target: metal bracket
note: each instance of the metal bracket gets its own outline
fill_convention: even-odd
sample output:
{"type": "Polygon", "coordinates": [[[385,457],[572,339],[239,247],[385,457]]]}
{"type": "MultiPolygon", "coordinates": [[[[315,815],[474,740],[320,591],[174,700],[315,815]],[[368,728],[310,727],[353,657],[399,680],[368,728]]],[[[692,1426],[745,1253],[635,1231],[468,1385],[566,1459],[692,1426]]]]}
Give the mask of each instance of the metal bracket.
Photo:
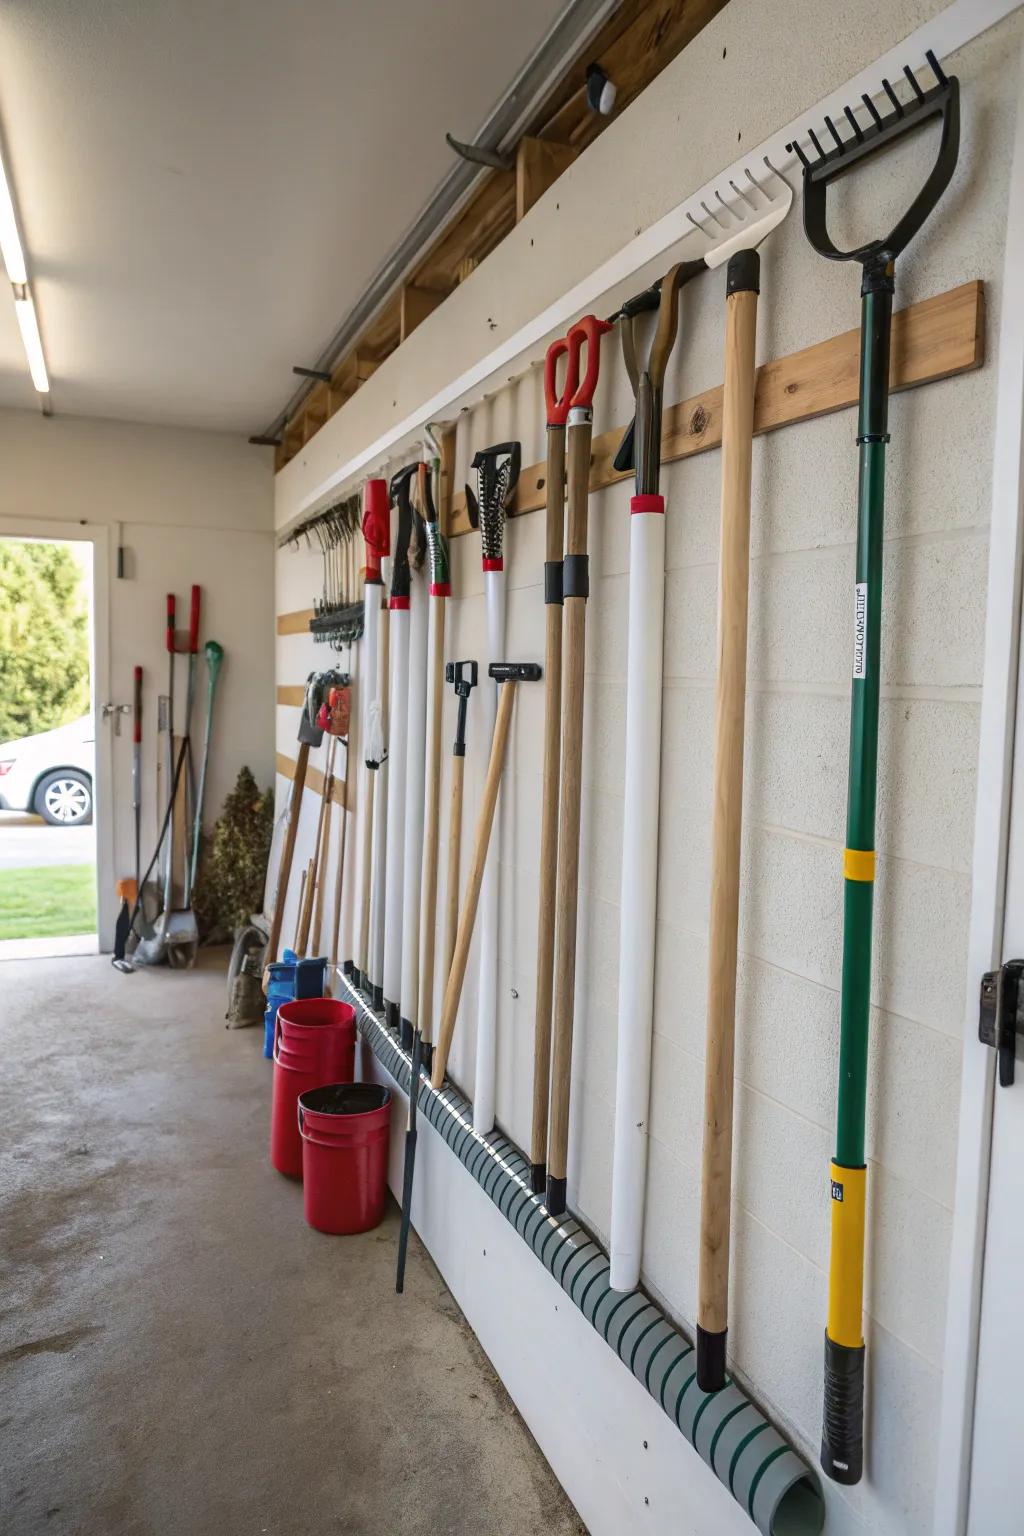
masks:
{"type": "Polygon", "coordinates": [[[511,154],[504,154],[480,145],[459,141],[447,132],[445,136],[448,145],[455,153],[468,162],[501,171],[511,171],[515,165],[515,157],[511,154]]]}
{"type": "Polygon", "coordinates": [[[1024,1031],[1024,959],[1013,959],[1005,963],[999,970],[986,973],[981,980],[978,1033],[980,1042],[998,1051],[999,1062],[999,1082],[1002,1087],[1013,1086],[1015,1075],[1016,1037],[1024,1031]]]}

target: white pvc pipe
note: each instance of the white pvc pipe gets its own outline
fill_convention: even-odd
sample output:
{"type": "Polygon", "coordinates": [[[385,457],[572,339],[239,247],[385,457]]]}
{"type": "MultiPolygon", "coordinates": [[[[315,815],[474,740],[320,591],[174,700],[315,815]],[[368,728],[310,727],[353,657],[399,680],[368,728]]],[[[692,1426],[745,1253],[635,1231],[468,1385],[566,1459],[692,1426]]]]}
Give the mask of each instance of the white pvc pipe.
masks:
{"type": "MultiPolygon", "coordinates": [[[[407,736],[408,728],[410,613],[407,598],[392,598],[390,616],[390,683],[389,690],[388,801],[386,827],[385,917],[382,985],[386,1010],[398,1009],[401,984],[402,952],[402,920],[407,736]]],[[[397,1016],[388,1020],[396,1025],[397,1016]]]]}
{"type": "MultiPolygon", "coordinates": [[[[369,969],[371,985],[378,990],[382,987],[383,969],[385,914],[386,827],[388,800],[389,766],[387,751],[389,736],[389,719],[382,709],[382,727],[385,747],[384,758],[376,772],[372,836],[372,872],[369,969]]],[[[375,674],[376,678],[374,701],[381,709],[386,694],[384,675],[384,648],[378,639],[375,674]]],[[[390,583],[390,558],[381,561],[386,585],[390,583]]],[[[382,611],[378,616],[378,626],[390,623],[390,613],[382,611]]]]}
{"type": "Polygon", "coordinates": [[[610,1235],[610,1287],[621,1292],[636,1289],[640,1275],[649,1131],[648,1124],[653,1016],[662,707],[665,532],[664,502],[660,496],[636,496],[631,503],[625,773],[620,930],[617,1057],[610,1235]]]}
{"type": "Polygon", "coordinates": [[[427,700],[427,651],[429,610],[428,575],[425,569],[412,573],[409,644],[408,687],[408,722],[406,762],[401,982],[399,999],[401,1018],[414,1027],[418,1021],[420,902],[423,851],[427,700]]]}
{"type": "MultiPolygon", "coordinates": [[[[382,587],[378,582],[366,582],[364,586],[364,630],[359,652],[357,705],[360,717],[359,740],[359,779],[362,789],[357,805],[357,814],[349,830],[354,833],[355,869],[354,891],[360,893],[353,906],[351,955],[357,966],[362,966],[361,943],[362,905],[361,894],[364,889],[364,855],[365,819],[370,798],[369,790],[371,771],[364,766],[369,738],[369,716],[377,685],[378,626],[382,587]]],[[[372,952],[372,922],[366,962],[369,969],[372,952]]],[[[376,781],[374,777],[374,798],[376,790],[376,781]]]]}
{"type": "MultiPolygon", "coordinates": [[[[493,1131],[495,1115],[497,1016],[497,967],[499,904],[500,792],[481,891],[479,910],[478,1008],[473,1116],[474,1130],[483,1136],[493,1131]]],[[[506,595],[504,570],[488,570],[484,572],[488,662],[505,661],[506,595]]],[[[483,730],[480,735],[487,761],[489,757],[497,709],[497,685],[488,677],[481,680],[481,699],[485,714],[483,730]]]]}

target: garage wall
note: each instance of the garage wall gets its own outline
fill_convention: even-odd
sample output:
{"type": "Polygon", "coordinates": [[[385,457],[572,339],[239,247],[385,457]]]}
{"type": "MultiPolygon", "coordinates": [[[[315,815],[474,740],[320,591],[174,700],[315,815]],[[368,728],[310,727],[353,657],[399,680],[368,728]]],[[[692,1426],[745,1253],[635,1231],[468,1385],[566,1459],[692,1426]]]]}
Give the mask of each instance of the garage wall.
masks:
{"type": "MultiPolygon", "coordinates": [[[[246,762],[264,787],[273,773],[272,702],[264,682],[274,667],[270,617],[273,607],[272,475],[268,453],[235,436],[0,410],[0,515],[31,535],[33,524],[54,521],[107,527],[109,611],[96,614],[96,625],[106,627],[111,662],[106,699],[131,703],[133,665],[144,666],[143,848],[151,848],[156,832],[157,697],[166,690],[165,597],[173,589],[177,593],[179,625],[187,626],[190,585],[197,581],[203,588],[201,640],[217,638],[227,652],[218,691],[216,729],[208,781],[208,820],[214,819],[240,768],[246,762]],[[115,576],[119,524],[125,551],[125,579],[115,576]]],[[[132,730],[128,721],[113,741],[114,869],[108,882],[101,879],[101,944],[112,942],[113,880],[132,871],[134,850],[130,787],[132,730]]],[[[183,699],[185,662],[181,660],[179,699],[183,699]]],[[[205,694],[205,668],[200,661],[199,686],[205,694]]]]}
{"type": "MultiPolygon", "coordinates": [[[[947,62],[963,79],[965,140],[954,188],[898,271],[898,306],[980,277],[987,290],[986,362],[981,370],[894,399],[888,491],[869,1160],[867,1477],[856,1490],[827,1486],[828,1532],[917,1536],[931,1527],[956,1142],[984,619],[992,423],[1006,200],[1024,32],[1019,12],[947,62]]],[[[732,1367],[814,1463],[818,1458],[828,1242],[828,1171],[835,1117],[856,461],[851,412],[788,428],[755,444],[730,1336],[732,1367]]],[[[734,1],[533,212],[499,251],[450,302],[422,327],[276,480],[278,526],[301,511],[328,471],[374,438],[465,361],[485,309],[508,332],[604,254],[597,194],[622,240],[735,157],[737,132],[755,142],[939,8],[925,3],[846,11],[803,5],[770,8],[734,1]],[[571,208],[587,255],[573,263],[565,209],[571,208]],[[528,266],[535,241],[556,275],[528,266]],[[798,79],[790,49],[801,38],[798,79]],[[735,77],[719,66],[739,54],[735,77]]],[[[720,456],[713,452],[663,470],[669,517],[658,953],[644,1284],[689,1329],[695,1320],[705,1013],[720,456]]],[[[619,486],[592,497],[581,896],[569,1205],[604,1239],[608,1237],[616,1035],[629,491],[619,486]]],[[[502,805],[498,1122],[520,1146],[529,1143],[543,689],[522,687],[502,805]]],[[[799,208],[763,249],[758,358],[781,355],[858,324],[858,273],[817,259],[803,240],[799,208]]],[[[724,284],[720,273],[688,290],[665,398],[674,402],[720,381],[724,284]]],[[[509,656],[542,661],[543,514],[529,514],[508,527],[509,656]]],[[[458,421],[457,484],[478,445],[518,436],[526,464],[545,455],[540,379],[534,372],[458,421]]],[[[845,234],[880,225],[920,182],[934,145],[922,136],[855,184],[845,234]]],[[[448,656],[486,655],[479,542],[454,540],[448,656]]],[[[308,605],[319,585],[318,560],[285,551],[278,556],[278,612],[308,605]]],[[[609,347],[596,404],[596,433],[628,419],[631,406],[625,371],[609,347]]],[[[451,1065],[454,1078],[473,1088],[476,955],[472,956],[451,1065]]],[[[463,877],[485,765],[478,708],[470,714],[463,877]]],[[[278,638],[278,681],[296,683],[321,655],[303,635],[278,638]]],[[[686,1518],[639,1510],[637,1529],[677,1530],[686,1518]]],[[[278,743],[294,742],[295,711],[280,708],[278,743]]],[[[297,859],[309,857],[313,810],[309,807],[297,859]]],[[[446,700],[444,738],[454,733],[452,700],[446,700]]]]}

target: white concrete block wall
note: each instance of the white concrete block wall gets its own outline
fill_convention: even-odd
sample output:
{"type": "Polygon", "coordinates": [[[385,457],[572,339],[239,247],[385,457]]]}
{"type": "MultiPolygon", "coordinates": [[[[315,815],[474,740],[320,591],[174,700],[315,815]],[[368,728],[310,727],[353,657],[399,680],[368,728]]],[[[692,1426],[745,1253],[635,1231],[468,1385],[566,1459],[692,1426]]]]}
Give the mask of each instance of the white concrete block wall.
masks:
{"type": "MultiPolygon", "coordinates": [[[[897,269],[899,307],[977,277],[985,280],[988,354],[981,371],[893,398],[886,527],[876,926],[868,1131],[868,1475],[856,1490],[826,1487],[829,1532],[914,1536],[930,1528],[951,1225],[980,688],[995,358],[1007,182],[1024,25],[1018,13],[952,60],[964,83],[964,145],[956,181],[939,214],[897,269]]],[[[828,1245],[828,1166],[835,1124],[855,501],[855,414],[847,412],[785,429],[755,443],[748,702],[739,979],[730,1348],[735,1371],[814,1462],[818,1453],[828,1245]]],[[[668,503],[664,720],[654,1047],[643,1281],[671,1315],[689,1328],[695,1320],[705,1011],[720,454],[711,453],[664,468],[661,484],[668,503]]],[[[569,1195],[572,1208],[605,1240],[608,1236],[615,1071],[629,490],[621,485],[591,498],[582,867],[569,1195]]],[[[520,688],[500,820],[498,1123],[521,1145],[529,1144],[543,688],[520,688]]],[[[799,208],[763,251],[758,357],[780,355],[859,323],[858,271],[820,260],[804,241],[799,208]]],[[[688,289],[665,399],[676,400],[720,381],[724,290],[720,273],[688,289]]],[[[508,525],[508,656],[543,661],[543,513],[508,525]]],[[[459,421],[457,481],[478,445],[516,435],[526,464],[544,456],[543,407],[536,373],[459,421]]],[[[478,539],[453,541],[448,656],[486,655],[478,539]]],[[[843,184],[860,199],[853,214],[877,223],[919,182],[931,145],[920,139],[866,184],[843,184]]],[[[485,765],[478,694],[470,705],[462,875],[465,879],[485,765]]],[[[473,1086],[476,954],[471,955],[450,1070],[462,1087],[473,1086]]],[[[620,358],[606,347],[594,430],[627,420],[632,404],[620,358]]],[[[279,554],[279,611],[308,605],[315,589],[313,557],[279,554]]],[[[300,682],[316,650],[303,636],[278,639],[278,681],[300,682]]],[[[278,748],[294,755],[295,711],[279,709],[278,748]]],[[[762,76],[757,91],[785,78],[792,57],[762,76]]],[[[443,715],[446,754],[455,729],[450,690],[443,715]]],[[[442,792],[442,851],[447,847],[447,793],[442,792]]]]}

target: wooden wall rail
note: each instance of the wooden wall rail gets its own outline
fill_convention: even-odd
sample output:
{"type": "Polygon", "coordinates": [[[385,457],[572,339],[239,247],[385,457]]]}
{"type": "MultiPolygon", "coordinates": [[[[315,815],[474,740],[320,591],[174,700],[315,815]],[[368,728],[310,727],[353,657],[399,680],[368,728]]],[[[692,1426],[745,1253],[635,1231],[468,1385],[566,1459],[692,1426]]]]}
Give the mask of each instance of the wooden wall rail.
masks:
{"type": "Polygon", "coordinates": [[[488,173],[420,261],[350,349],[333,367],[331,380],[315,382],[285,426],[274,468],[282,468],[428,315],[482,262],[585,148],[607,127],[722,9],[726,0],[622,0],[584,54],[554,87],[526,127],[517,148],[515,169],[488,173]],[[616,85],[616,101],[612,118],[593,112],[586,102],[585,67],[596,61],[616,85]]]}
{"type": "MultiPolygon", "coordinates": [[[[983,361],[984,293],[981,281],[970,282],[897,312],[893,318],[891,388],[896,392],[977,368],[983,361]]],[[[757,374],[754,430],[757,435],[856,405],[859,385],[859,332],[856,328],[787,356],[761,364],[757,374]]],[[[718,447],[721,442],[721,385],[665,409],[663,421],[662,463],[671,462],[718,447]]],[[[590,491],[610,486],[630,477],[616,472],[611,465],[625,429],[617,426],[593,439],[590,491]]],[[[524,467],[510,512],[513,517],[543,508],[545,463],[524,467]]],[[[455,537],[471,532],[462,491],[452,497],[449,518],[450,535],[455,537]]],[[[307,632],[312,610],[305,610],[277,616],[278,635],[307,632]]]]}
{"type": "MultiPolygon", "coordinates": [[[[335,775],[332,797],[333,803],[346,807],[350,810],[354,810],[354,801],[349,793],[346,781],[335,775]]],[[[323,797],[325,785],[325,777],[322,771],[311,764],[306,771],[305,788],[323,797]]],[[[290,781],[295,777],[296,760],[278,751],[276,755],[276,772],[290,781]]]]}

